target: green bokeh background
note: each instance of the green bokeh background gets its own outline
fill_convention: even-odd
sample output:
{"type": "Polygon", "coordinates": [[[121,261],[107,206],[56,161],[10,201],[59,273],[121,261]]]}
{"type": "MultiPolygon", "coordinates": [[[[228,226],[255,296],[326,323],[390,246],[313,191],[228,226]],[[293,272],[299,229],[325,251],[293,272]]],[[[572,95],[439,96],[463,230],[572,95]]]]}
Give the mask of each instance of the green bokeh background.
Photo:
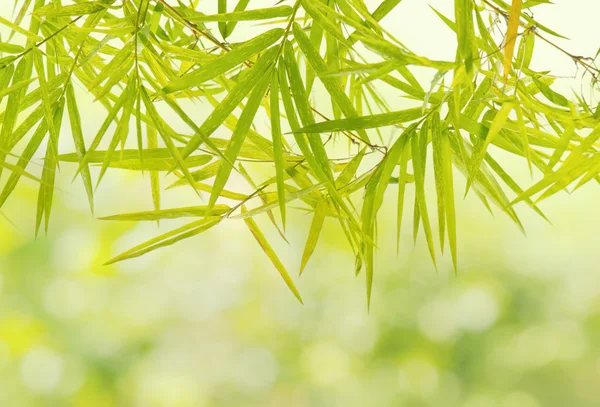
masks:
{"type": "MultiPolygon", "coordinates": [[[[37,192],[34,183],[24,184],[3,208],[0,223],[0,406],[20,407],[75,406],[87,407],[308,406],[435,406],[493,407],[600,406],[600,284],[598,239],[600,186],[589,184],[570,197],[564,193],[541,206],[554,224],[546,223],[525,207],[519,207],[527,233],[526,237],[498,211],[491,217],[471,195],[457,204],[460,269],[456,276],[446,255],[435,273],[421,236],[414,247],[407,227],[400,252],[396,254],[394,187],[381,213],[375,284],[371,310],[367,313],[363,274],[354,277],[352,256],[337,225],[328,219],[320,243],[303,276],[297,280],[306,305],[300,305],[289,292],[242,222],[230,220],[205,234],[143,257],[113,266],[101,266],[111,256],[158,233],[155,224],[109,223],[91,217],[80,182],[70,183],[75,167],[63,164],[49,236],[34,239],[32,234],[37,192]]],[[[408,0],[387,22],[414,50],[453,54],[452,40],[422,1],[408,0]],[[430,24],[432,38],[423,38],[418,28],[430,24]]],[[[584,27],[599,6],[596,1],[559,2],[535,16],[573,39],[569,48],[586,55],[594,53],[599,30],[584,27]]],[[[110,171],[98,192],[97,216],[147,209],[151,206],[148,176],[110,171]]],[[[303,211],[294,211],[288,229],[289,245],[281,241],[266,219],[256,218],[290,271],[297,271],[310,219],[303,211]]],[[[543,48],[536,55],[538,64],[550,63],[572,75],[574,67],[543,48]]],[[[190,191],[165,194],[165,207],[190,205],[190,191]]],[[[522,183],[531,182],[524,165],[499,154],[522,183]]],[[[88,101],[85,125],[97,126],[98,107],[88,101]]],[[[430,2],[451,15],[451,1],[430,2]]],[[[160,230],[168,230],[179,222],[163,222],[160,230]]],[[[61,149],[71,151],[68,142],[61,149]]]]}

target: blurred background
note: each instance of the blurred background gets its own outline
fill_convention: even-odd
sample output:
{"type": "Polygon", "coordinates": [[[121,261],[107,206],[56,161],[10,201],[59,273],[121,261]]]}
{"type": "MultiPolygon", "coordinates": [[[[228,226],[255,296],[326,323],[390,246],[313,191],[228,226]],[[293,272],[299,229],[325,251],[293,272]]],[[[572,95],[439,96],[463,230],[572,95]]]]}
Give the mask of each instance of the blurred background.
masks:
{"type": "MultiPolygon", "coordinates": [[[[495,407],[600,406],[600,253],[598,246],[600,187],[589,183],[571,196],[563,193],[540,205],[553,224],[546,223],[527,208],[519,207],[527,237],[498,210],[493,217],[471,196],[457,202],[459,249],[459,270],[456,276],[446,255],[435,273],[422,236],[413,247],[410,227],[403,232],[401,253],[396,253],[394,188],[381,211],[374,293],[370,313],[366,308],[364,274],[354,277],[352,256],[336,224],[328,218],[318,247],[302,277],[296,280],[305,304],[296,302],[242,221],[229,220],[206,233],[176,245],[115,266],[101,266],[109,258],[179,223],[141,224],[99,221],[90,215],[81,182],[70,183],[76,166],[63,164],[49,235],[33,239],[37,185],[24,182],[3,208],[0,219],[0,405],[13,407],[82,406],[190,407],[203,406],[434,406],[495,407]]],[[[441,59],[454,59],[454,37],[428,7],[429,3],[451,17],[452,1],[404,0],[384,24],[414,51],[441,59]]],[[[600,11],[598,0],[562,0],[536,8],[535,17],[571,39],[557,42],[576,55],[594,55],[599,44],[600,28],[595,22],[600,11]]],[[[110,170],[97,193],[97,217],[152,208],[148,176],[110,170]]],[[[292,211],[286,245],[263,217],[256,218],[292,274],[297,272],[310,218],[303,211],[292,211]]],[[[540,45],[535,54],[536,68],[552,68],[556,75],[575,76],[574,63],[540,45]]],[[[102,109],[81,92],[85,128],[97,128],[102,109]]],[[[174,190],[164,194],[164,208],[196,204],[190,191],[174,190]]],[[[532,183],[523,162],[497,154],[523,186],[532,183]]],[[[261,29],[248,24],[234,35],[239,41],[261,29]]],[[[564,78],[557,86],[580,90],[581,80],[564,78]]],[[[61,151],[72,152],[66,128],[61,151]]],[[[200,2],[207,11],[216,12],[216,2],[200,2]]],[[[269,5],[267,1],[252,1],[251,8],[269,5]]],[[[465,186],[457,181],[457,197],[465,186]]],[[[365,0],[373,9],[380,2],[365,0]]],[[[10,16],[10,6],[1,15],[10,16]]]]}

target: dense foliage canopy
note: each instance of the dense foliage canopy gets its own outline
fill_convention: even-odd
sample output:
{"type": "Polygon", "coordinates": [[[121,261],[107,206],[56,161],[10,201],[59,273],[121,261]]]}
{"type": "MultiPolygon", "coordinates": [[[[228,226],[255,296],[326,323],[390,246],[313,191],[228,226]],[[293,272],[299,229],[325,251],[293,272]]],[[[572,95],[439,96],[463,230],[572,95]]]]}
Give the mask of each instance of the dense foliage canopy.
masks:
{"type": "Polygon", "coordinates": [[[35,229],[48,228],[55,188],[55,174],[62,162],[77,163],[77,176],[83,183],[93,212],[95,189],[108,169],[134,170],[149,176],[154,210],[116,215],[108,220],[151,221],[188,217],[196,220],[135,246],[110,261],[116,263],[200,234],[227,219],[243,219],[294,295],[301,299],[293,281],[253,217],[266,214],[285,240],[286,211],[293,207],[314,213],[301,264],[302,271],[313,253],[326,217],[334,218],[356,255],[356,273],[364,269],[370,298],[377,241],[377,215],[385,196],[397,195],[398,241],[402,224],[407,188],[414,188],[413,227],[415,236],[422,229],[435,265],[436,246],[448,246],[455,268],[457,264],[455,177],[464,176],[467,195],[471,190],[488,209],[495,205],[522,228],[513,204],[523,202],[544,217],[536,203],[570,186],[600,180],[598,147],[600,111],[586,96],[595,85],[598,72],[593,59],[575,56],[552,42],[561,35],[533,19],[531,10],[548,1],[454,0],[454,16],[438,15],[457,37],[456,59],[446,61],[412,52],[386,30],[384,19],[402,0],[287,0],[268,8],[252,8],[251,0],[218,0],[218,14],[198,12],[198,0],[100,0],[96,1],[16,0],[14,21],[0,18],[0,23],[11,30],[10,37],[0,40],[0,169],[7,176],[0,191],[0,209],[23,177],[40,182],[35,229]],[[552,88],[554,76],[529,69],[536,43],[542,40],[573,59],[588,79],[583,92],[565,96],[552,88]],[[522,159],[542,177],[530,187],[520,186],[492,155],[491,145],[522,159]],[[104,122],[92,135],[82,121],[76,85],[82,85],[106,111],[104,122]],[[162,172],[175,179],[166,188],[191,188],[200,196],[184,208],[161,208],[162,172]],[[229,36],[246,21],[262,24],[263,32],[243,42],[228,43],[229,36]],[[394,110],[380,91],[385,88],[406,99],[410,108],[394,110]],[[32,174],[29,165],[37,151],[45,152],[41,177],[32,174]],[[198,119],[195,102],[199,100],[212,106],[209,116],[198,119]],[[59,152],[59,137],[72,137],[72,153],[59,152]],[[270,135],[256,127],[262,115],[270,121],[270,135]],[[237,191],[240,179],[253,188],[251,194],[237,191]],[[232,131],[229,138],[215,137],[222,126],[232,131]],[[428,190],[427,169],[436,190],[432,197],[428,190]],[[390,139],[381,131],[387,126],[394,130],[390,139]],[[317,91],[329,97],[313,98],[317,91]],[[437,219],[437,239],[432,220],[437,219]]]}

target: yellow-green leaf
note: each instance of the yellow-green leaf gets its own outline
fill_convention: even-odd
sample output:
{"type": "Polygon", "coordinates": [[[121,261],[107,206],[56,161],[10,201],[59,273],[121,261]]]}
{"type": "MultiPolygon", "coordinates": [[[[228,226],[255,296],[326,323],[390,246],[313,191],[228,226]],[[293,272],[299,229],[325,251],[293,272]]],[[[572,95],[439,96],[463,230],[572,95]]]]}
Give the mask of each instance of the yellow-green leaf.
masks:
{"type": "MultiPolygon", "coordinates": [[[[297,299],[302,303],[302,299],[293,281],[282,262],[280,261],[275,252],[258,226],[252,218],[246,218],[244,220],[249,229],[263,250],[277,270],[290,290],[297,299]]],[[[242,205],[242,212],[246,211],[245,207],[242,205]]]]}
{"type": "Polygon", "coordinates": [[[196,71],[187,74],[171,83],[163,89],[163,92],[169,93],[197,86],[220,75],[241,64],[251,57],[263,51],[280,39],[284,32],[283,29],[278,28],[266,32],[248,41],[226,53],[214,60],[208,62],[196,71]]]}

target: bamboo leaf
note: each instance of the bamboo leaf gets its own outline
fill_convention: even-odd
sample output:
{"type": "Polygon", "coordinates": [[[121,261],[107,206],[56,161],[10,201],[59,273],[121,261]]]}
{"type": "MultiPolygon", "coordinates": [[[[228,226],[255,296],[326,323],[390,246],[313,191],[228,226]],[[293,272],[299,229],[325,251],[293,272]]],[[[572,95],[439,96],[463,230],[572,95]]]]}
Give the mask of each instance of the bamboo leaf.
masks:
{"type": "MultiPolygon", "coordinates": [[[[298,24],[293,23],[293,34],[297,41],[299,46],[312,67],[319,76],[328,71],[325,62],[313,47],[308,37],[304,33],[298,24]]],[[[325,76],[321,80],[329,93],[333,101],[342,111],[346,117],[356,117],[358,115],[350,100],[336,79],[331,77],[325,76]]],[[[363,141],[369,141],[365,131],[359,128],[359,135],[363,141]]]]}
{"type": "Polygon", "coordinates": [[[419,214],[422,221],[430,254],[435,267],[437,268],[433,240],[429,218],[426,201],[425,188],[425,163],[423,157],[425,156],[423,147],[421,145],[422,141],[428,139],[429,125],[424,125],[419,133],[415,132],[411,140],[412,158],[415,181],[416,200],[418,204],[419,214]]]}
{"type": "Polygon", "coordinates": [[[457,50],[457,60],[464,62],[467,72],[471,72],[474,58],[473,55],[473,49],[475,40],[473,20],[473,2],[470,0],[455,0],[455,17],[457,32],[458,47],[457,50]]]}
{"type": "Polygon", "coordinates": [[[283,150],[283,136],[281,131],[279,97],[279,83],[277,71],[274,71],[271,79],[270,100],[270,107],[271,111],[270,115],[273,143],[274,161],[276,174],[277,190],[283,227],[285,231],[286,221],[286,209],[285,194],[284,173],[283,150]]]}
{"type": "Polygon", "coordinates": [[[228,22],[251,21],[270,19],[281,17],[287,17],[291,15],[293,10],[292,6],[277,6],[275,7],[258,9],[241,11],[236,11],[227,13],[219,11],[219,14],[209,15],[196,15],[189,18],[190,21],[195,22],[228,22]]]}
{"type": "Polygon", "coordinates": [[[469,167],[469,177],[467,183],[466,192],[468,192],[470,186],[485,156],[485,154],[489,145],[499,133],[513,108],[512,102],[504,102],[502,106],[495,116],[489,128],[489,131],[484,135],[483,140],[479,140],[479,144],[475,146],[469,167]]]}
{"type": "Polygon", "coordinates": [[[185,165],[184,161],[179,152],[175,147],[173,141],[175,133],[169,125],[161,118],[153,104],[145,88],[141,88],[142,96],[147,112],[159,133],[164,143],[169,150],[179,169],[180,169],[191,186],[194,186],[194,181],[185,165]]]}
{"type": "MultiPolygon", "coordinates": [[[[186,207],[148,211],[116,215],[99,218],[101,220],[124,221],[153,221],[165,219],[172,219],[188,217],[204,217],[207,212],[207,206],[194,206],[190,207],[186,207]]],[[[215,205],[211,210],[208,216],[218,216],[226,214],[232,209],[226,205],[215,205]]]]}
{"type": "Polygon", "coordinates": [[[318,22],[321,27],[329,34],[335,38],[341,43],[350,46],[350,44],[344,36],[339,28],[325,15],[313,5],[313,1],[307,0],[301,0],[302,5],[305,11],[312,17],[314,21],[318,22]]]}
{"type": "Polygon", "coordinates": [[[126,260],[138,257],[163,247],[175,244],[180,241],[197,235],[211,228],[216,225],[221,221],[221,217],[217,216],[211,216],[188,224],[158,236],[132,248],[124,252],[105,263],[107,265],[126,260]]]}
{"type": "MultiPolygon", "coordinates": [[[[153,205],[155,211],[161,210],[161,197],[160,180],[158,175],[158,171],[152,170],[154,171],[150,171],[150,182],[153,205]]],[[[147,124],[146,129],[147,144],[148,148],[145,152],[146,158],[148,155],[148,149],[156,149],[158,146],[158,137],[157,132],[155,128],[147,124]]]]}
{"type": "MultiPolygon", "coordinates": [[[[218,27],[219,31],[223,39],[227,38],[229,34],[228,31],[227,26],[228,25],[223,22],[219,22],[218,27]]],[[[218,0],[218,12],[219,14],[223,14],[227,13],[227,0],[218,0]]]]}
{"type": "Polygon", "coordinates": [[[96,13],[105,10],[108,6],[108,4],[101,1],[88,1],[80,3],[64,6],[57,6],[54,4],[49,4],[34,11],[34,15],[46,17],[67,17],[87,15],[96,13]]]}
{"type": "Polygon", "coordinates": [[[212,135],[218,127],[222,125],[229,115],[239,106],[242,101],[254,87],[259,79],[263,77],[274,62],[276,57],[277,49],[273,47],[263,54],[261,58],[253,66],[238,82],[222,101],[215,108],[200,127],[194,136],[187,144],[182,156],[186,158],[201,145],[203,141],[212,135]]]}
{"type": "MultiPolygon", "coordinates": [[[[66,94],[67,108],[69,115],[71,130],[73,135],[73,139],[76,150],[77,162],[82,163],[86,153],[86,148],[81,123],[81,118],[77,103],[73,87],[70,83],[66,89],[66,94]]],[[[88,200],[92,214],[94,211],[94,207],[93,188],[88,164],[82,164],[81,176],[88,199],[88,200]]],[[[57,160],[61,160],[59,155],[57,160]]]]}
{"type": "Polygon", "coordinates": [[[325,215],[326,201],[321,201],[317,206],[312,221],[307,239],[302,257],[300,269],[300,275],[302,274],[316,247],[323,225],[325,219],[325,215]]]}
{"type": "Polygon", "coordinates": [[[171,83],[163,89],[163,93],[169,93],[198,86],[209,80],[213,79],[220,75],[241,64],[251,57],[266,49],[280,39],[283,34],[283,29],[273,29],[246,42],[227,53],[216,59],[207,63],[197,70],[187,74],[171,83]]]}
{"type": "Polygon", "coordinates": [[[377,128],[387,126],[400,124],[416,120],[422,117],[424,114],[421,108],[411,108],[411,109],[379,114],[341,119],[312,124],[293,132],[296,133],[321,133],[332,132],[351,131],[363,129],[377,128]]]}
{"type": "Polygon", "coordinates": [[[547,85],[534,76],[532,76],[533,81],[537,86],[543,95],[549,100],[559,106],[569,107],[569,103],[567,99],[562,95],[554,91],[547,85]]]}
{"type": "Polygon", "coordinates": [[[53,202],[57,165],[57,153],[56,149],[58,144],[58,135],[61,124],[64,105],[62,98],[61,101],[54,110],[53,117],[47,121],[50,127],[54,127],[54,131],[48,128],[49,137],[48,138],[46,154],[43,167],[40,187],[38,193],[38,199],[36,215],[36,225],[35,229],[37,237],[42,221],[42,217],[44,217],[45,232],[48,232],[50,216],[53,202]]]}
{"type": "Polygon", "coordinates": [[[446,221],[445,216],[446,212],[444,199],[446,195],[444,190],[447,188],[445,176],[445,160],[447,157],[444,151],[441,126],[439,112],[435,111],[431,117],[431,135],[433,151],[434,167],[434,174],[437,198],[438,217],[440,246],[443,254],[444,246],[446,221]]]}
{"type": "MultiPolygon", "coordinates": [[[[262,102],[269,84],[270,75],[265,75],[255,87],[252,91],[245,107],[241,114],[236,128],[231,136],[231,140],[224,154],[226,158],[232,162],[235,161],[241,149],[247,134],[251,126],[255,116],[262,102]]],[[[213,186],[213,190],[211,194],[208,207],[211,208],[216,202],[229,177],[233,168],[228,162],[222,162],[217,173],[213,186]]]]}
{"type": "Polygon", "coordinates": [[[389,150],[385,158],[377,167],[366,187],[361,215],[363,232],[370,241],[364,242],[364,255],[366,268],[367,292],[367,303],[370,304],[372,290],[374,269],[374,233],[377,214],[383,202],[384,194],[389,184],[389,180],[405,148],[407,141],[412,135],[415,129],[413,124],[397,139],[389,150]]]}
{"type": "MultiPolygon", "coordinates": [[[[244,220],[247,226],[265,253],[282,277],[287,286],[300,303],[303,303],[300,294],[285,267],[279,259],[271,246],[258,226],[252,218],[246,218],[244,220]]],[[[245,207],[242,205],[242,212],[245,212],[245,207]]]]}
{"type": "Polygon", "coordinates": [[[445,210],[445,217],[447,225],[447,232],[450,250],[455,271],[458,269],[457,250],[457,245],[456,218],[454,196],[454,186],[452,164],[452,154],[448,132],[447,130],[442,130],[440,146],[438,150],[441,157],[441,171],[443,171],[443,181],[444,185],[443,194],[443,198],[445,210]]]}
{"type": "Polygon", "coordinates": [[[397,252],[399,251],[401,239],[401,230],[403,218],[404,204],[405,193],[406,189],[406,185],[408,182],[407,164],[410,156],[410,148],[404,148],[399,160],[400,167],[398,181],[397,215],[397,252]]]}
{"type": "Polygon", "coordinates": [[[359,167],[365,155],[367,147],[365,147],[359,151],[345,167],[339,175],[336,180],[336,185],[338,188],[342,188],[346,186],[352,179],[357,173],[359,167]]]}

